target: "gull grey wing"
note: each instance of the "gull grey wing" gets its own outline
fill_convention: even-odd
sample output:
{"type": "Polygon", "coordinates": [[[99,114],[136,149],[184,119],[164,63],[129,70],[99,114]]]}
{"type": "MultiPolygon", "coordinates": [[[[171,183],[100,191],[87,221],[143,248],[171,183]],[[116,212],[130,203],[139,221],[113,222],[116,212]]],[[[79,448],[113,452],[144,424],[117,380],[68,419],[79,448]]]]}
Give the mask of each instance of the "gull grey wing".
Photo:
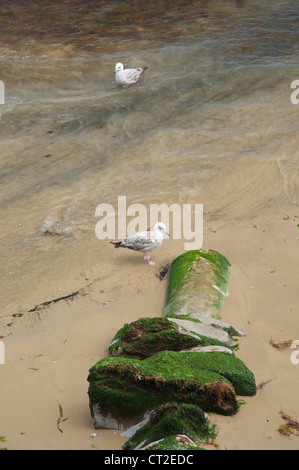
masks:
{"type": "Polygon", "coordinates": [[[137,81],[140,74],[140,70],[136,69],[127,69],[125,70],[126,76],[126,78],[128,81],[135,82],[137,81]]]}
{"type": "Polygon", "coordinates": [[[142,250],[152,247],[154,243],[155,244],[153,239],[149,237],[143,237],[134,236],[126,238],[122,241],[121,246],[130,249],[137,251],[144,251],[142,250]]]}

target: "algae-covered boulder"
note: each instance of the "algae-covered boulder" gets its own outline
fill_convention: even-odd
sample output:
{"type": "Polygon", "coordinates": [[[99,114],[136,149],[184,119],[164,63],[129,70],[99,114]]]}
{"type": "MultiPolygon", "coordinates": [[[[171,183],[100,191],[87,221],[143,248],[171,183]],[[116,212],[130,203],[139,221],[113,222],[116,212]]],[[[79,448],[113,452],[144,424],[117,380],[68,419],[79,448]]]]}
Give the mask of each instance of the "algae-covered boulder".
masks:
{"type": "Polygon", "coordinates": [[[124,325],[116,334],[109,348],[109,353],[114,356],[120,356],[122,355],[136,357],[148,357],[153,355],[160,351],[167,350],[172,350],[176,351],[202,345],[206,345],[206,342],[189,334],[180,334],[177,324],[165,318],[141,318],[138,320],[124,325]]]}
{"type": "Polygon", "coordinates": [[[243,361],[233,355],[218,351],[214,351],[212,352],[207,352],[195,353],[190,352],[182,353],[184,356],[182,362],[195,368],[208,371],[212,371],[220,374],[232,384],[237,395],[244,396],[252,396],[256,394],[256,387],[255,378],[252,372],[248,368],[243,361]]]}
{"type": "Polygon", "coordinates": [[[221,352],[184,352],[164,351],[143,360],[123,357],[113,357],[102,359],[91,368],[88,376],[90,407],[95,427],[125,428],[135,423],[143,418],[147,412],[166,402],[173,401],[180,403],[189,403],[199,406],[203,409],[229,415],[235,414],[238,409],[236,395],[252,395],[256,392],[254,377],[242,361],[232,355],[221,352]]]}
{"type": "Polygon", "coordinates": [[[160,351],[166,350],[173,351],[185,350],[196,347],[201,347],[214,346],[225,347],[227,351],[231,353],[237,346],[236,340],[230,334],[230,332],[234,333],[231,326],[217,320],[212,320],[206,316],[200,319],[193,319],[189,321],[179,319],[155,318],[141,318],[138,320],[124,325],[116,334],[109,348],[109,353],[113,356],[127,356],[139,358],[148,357],[153,355],[160,351]]]}
{"type": "Polygon", "coordinates": [[[126,429],[133,425],[127,432],[129,439],[123,447],[127,450],[201,450],[200,442],[214,436],[215,429],[210,427],[204,411],[210,411],[226,415],[234,415],[238,409],[237,395],[248,396],[256,394],[255,376],[234,353],[239,346],[234,336],[245,336],[245,334],[233,326],[220,320],[221,311],[227,294],[231,265],[223,255],[215,251],[194,250],[185,253],[174,260],[170,267],[162,318],[143,318],[123,326],[116,334],[109,348],[110,357],[99,360],[89,371],[89,405],[95,428],[126,429]]]}
{"type": "Polygon", "coordinates": [[[174,260],[171,265],[168,275],[168,280],[163,313],[163,317],[171,317],[183,315],[205,315],[210,317],[219,318],[228,290],[228,282],[231,271],[231,266],[228,260],[221,254],[213,250],[193,250],[184,253],[174,260]]]}
{"type": "MultiPolygon", "coordinates": [[[[210,426],[208,417],[199,407],[191,404],[182,404],[171,402],[160,405],[157,409],[153,411],[145,424],[137,430],[123,446],[125,450],[152,448],[156,448],[161,445],[163,438],[170,437],[168,444],[173,449],[180,449],[193,447],[199,449],[198,444],[210,438],[214,439],[216,437],[215,426],[210,426]]],[[[163,441],[163,449],[167,442],[163,441]]]]}

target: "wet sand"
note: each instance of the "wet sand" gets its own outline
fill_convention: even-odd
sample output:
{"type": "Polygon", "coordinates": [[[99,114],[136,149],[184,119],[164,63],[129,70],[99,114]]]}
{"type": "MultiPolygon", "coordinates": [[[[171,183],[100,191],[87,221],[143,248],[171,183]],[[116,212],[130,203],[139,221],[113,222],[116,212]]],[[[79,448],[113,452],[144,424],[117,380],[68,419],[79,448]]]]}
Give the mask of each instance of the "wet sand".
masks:
{"type": "MultiPolygon", "coordinates": [[[[92,278],[81,282],[80,292],[71,299],[62,300],[18,318],[6,317],[7,324],[13,319],[13,325],[6,328],[11,334],[5,337],[6,364],[1,366],[1,401],[2,405],[1,434],[7,437],[6,447],[10,449],[92,449],[119,450],[125,440],[114,430],[94,430],[89,412],[86,380],[89,368],[98,360],[107,355],[107,349],[116,331],[126,322],[133,321],[143,316],[161,316],[167,280],[158,279],[159,270],[183,251],[183,240],[164,240],[163,246],[152,255],[158,265],[153,267],[144,262],[138,254],[107,247],[109,259],[92,278]],[[66,420],[57,425],[60,404],[66,420]],[[90,437],[94,431],[97,437],[90,437]]],[[[204,225],[204,248],[216,249],[228,257],[232,265],[232,273],[229,285],[229,294],[223,310],[222,320],[233,324],[248,335],[239,340],[240,347],[236,354],[255,374],[257,385],[262,384],[255,397],[243,397],[245,402],[234,417],[225,417],[211,414],[211,421],[219,426],[215,444],[221,449],[298,449],[298,437],[285,438],[278,431],[279,426],[285,423],[279,413],[283,411],[294,419],[299,417],[298,391],[299,379],[299,366],[290,362],[291,348],[280,351],[268,343],[271,339],[276,342],[299,339],[295,326],[297,321],[297,270],[299,263],[296,209],[288,200],[278,184],[271,184],[272,198],[264,208],[256,212],[258,198],[248,200],[248,192],[241,190],[242,180],[240,184],[240,204],[248,214],[247,218],[227,213],[225,218],[216,214],[206,214],[204,225]]],[[[247,181],[255,174],[257,187],[266,175],[255,173],[256,166],[246,163],[231,179],[243,176],[247,181]]],[[[269,163],[264,171],[274,173],[272,183],[279,183],[280,173],[274,164],[269,163]]],[[[79,280],[72,292],[78,290],[79,280]]],[[[216,448],[207,444],[207,450],[216,448]]]]}
{"type": "Polygon", "coordinates": [[[17,10],[5,8],[12,2],[3,3],[1,60],[3,65],[1,79],[6,83],[7,103],[1,110],[1,172],[4,203],[1,209],[1,220],[5,228],[1,233],[1,305],[0,334],[5,345],[5,364],[0,366],[0,436],[6,436],[7,449],[121,449],[124,440],[116,430],[94,430],[88,407],[88,370],[95,362],[107,355],[107,349],[114,335],[123,324],[147,316],[161,316],[167,280],[158,278],[159,270],[184,251],[184,240],[166,239],[153,256],[158,265],[151,267],[136,253],[114,249],[108,241],[95,238],[95,209],[101,202],[115,204],[117,195],[127,195],[128,203],[204,204],[204,249],[219,250],[233,264],[228,295],[221,318],[246,333],[236,354],[253,372],[260,387],[255,397],[246,397],[237,415],[229,418],[211,414],[211,421],[219,426],[215,446],[207,445],[207,449],[299,449],[298,437],[285,438],[277,430],[285,423],[279,413],[283,411],[293,419],[299,420],[298,388],[299,366],[291,363],[291,349],[276,350],[269,341],[299,340],[297,313],[298,309],[299,223],[297,107],[290,103],[290,83],[297,78],[297,22],[283,0],[273,2],[273,17],[269,8],[260,10],[260,2],[196,2],[187,13],[176,4],[153,17],[138,8],[139,2],[125,2],[120,9],[106,11],[109,2],[93,2],[95,10],[79,1],[70,19],[68,1],[58,18],[55,3],[46,11],[24,10],[23,2],[13,2],[17,10]],[[151,66],[140,86],[119,91],[113,82],[113,66],[120,58],[125,62],[151,66]],[[126,14],[130,3],[136,14],[133,27],[127,29],[126,14]]]}

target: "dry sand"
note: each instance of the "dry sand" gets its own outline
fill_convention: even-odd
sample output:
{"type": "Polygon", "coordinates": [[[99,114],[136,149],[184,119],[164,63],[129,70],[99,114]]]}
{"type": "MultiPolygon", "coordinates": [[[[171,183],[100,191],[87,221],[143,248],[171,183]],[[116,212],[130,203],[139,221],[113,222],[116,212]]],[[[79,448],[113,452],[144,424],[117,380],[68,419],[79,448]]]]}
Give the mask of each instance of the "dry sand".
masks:
{"type": "MultiPolygon", "coordinates": [[[[125,440],[116,430],[94,430],[88,407],[87,378],[89,368],[97,361],[107,355],[107,349],[115,333],[126,322],[131,322],[143,316],[161,316],[166,284],[157,277],[161,267],[183,252],[185,241],[169,239],[152,255],[158,265],[153,267],[144,262],[139,254],[124,250],[115,250],[106,242],[110,255],[107,263],[102,264],[91,279],[78,279],[69,293],[81,289],[73,299],[62,300],[18,318],[10,317],[2,318],[2,325],[14,323],[3,329],[6,357],[6,365],[0,365],[1,381],[0,401],[1,405],[0,435],[5,436],[7,449],[84,449],[119,450],[125,440]],[[61,410],[66,420],[57,425],[61,410]]],[[[269,341],[299,340],[299,333],[297,325],[298,299],[299,233],[296,206],[289,201],[279,186],[269,188],[269,193],[276,197],[267,199],[267,188],[263,187],[264,201],[254,190],[251,194],[245,184],[255,166],[242,169],[244,194],[240,193],[239,208],[234,195],[234,213],[230,211],[229,196],[223,201],[221,212],[205,213],[204,224],[204,249],[215,249],[224,254],[232,263],[232,273],[229,285],[229,294],[222,313],[222,320],[233,324],[248,335],[239,340],[240,347],[237,354],[255,374],[257,384],[264,384],[254,397],[244,397],[244,402],[236,416],[226,417],[211,414],[211,421],[220,427],[215,443],[221,449],[298,449],[299,438],[295,436],[287,438],[278,433],[279,426],[285,423],[280,415],[282,411],[299,421],[298,389],[299,385],[299,366],[291,363],[291,349],[279,350],[270,345],[269,341]]],[[[270,164],[268,170],[278,171],[270,164]]],[[[237,172],[232,178],[242,178],[237,172]]]]}

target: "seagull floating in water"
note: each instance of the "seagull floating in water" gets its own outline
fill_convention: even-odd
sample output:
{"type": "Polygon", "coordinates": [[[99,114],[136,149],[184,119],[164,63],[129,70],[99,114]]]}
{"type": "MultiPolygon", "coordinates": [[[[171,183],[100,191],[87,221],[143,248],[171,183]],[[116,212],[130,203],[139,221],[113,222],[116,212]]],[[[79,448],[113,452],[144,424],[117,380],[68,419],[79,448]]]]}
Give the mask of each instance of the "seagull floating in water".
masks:
{"type": "Polygon", "coordinates": [[[148,67],[132,69],[124,69],[124,65],[121,63],[117,63],[114,70],[115,74],[115,79],[118,84],[125,85],[130,85],[135,84],[140,77],[145,71],[148,67]]]}
{"type": "Polygon", "coordinates": [[[146,231],[137,233],[118,242],[110,242],[117,248],[122,247],[134,250],[140,252],[145,253],[144,258],[149,264],[153,265],[157,264],[149,258],[151,257],[147,253],[154,250],[159,247],[160,247],[163,241],[163,232],[170,236],[166,229],[165,223],[159,222],[155,224],[153,231],[146,231]]]}

